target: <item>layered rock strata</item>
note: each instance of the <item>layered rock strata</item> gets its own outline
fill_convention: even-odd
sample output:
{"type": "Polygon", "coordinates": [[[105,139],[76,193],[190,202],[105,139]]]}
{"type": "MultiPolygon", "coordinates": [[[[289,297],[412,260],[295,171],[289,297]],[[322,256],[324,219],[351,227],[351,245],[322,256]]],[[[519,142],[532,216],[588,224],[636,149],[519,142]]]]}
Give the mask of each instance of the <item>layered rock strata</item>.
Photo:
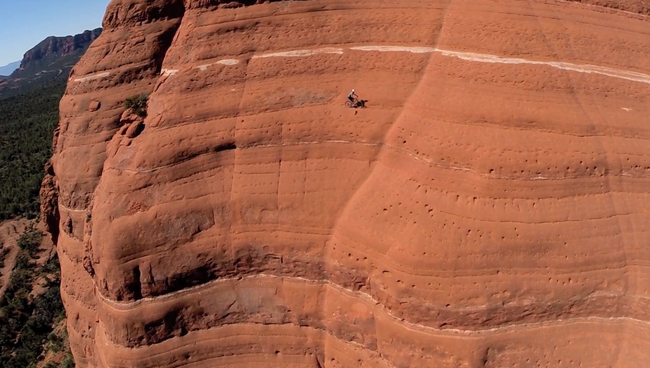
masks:
{"type": "Polygon", "coordinates": [[[641,367],[648,358],[648,196],[650,183],[648,109],[650,86],[650,21],[644,1],[599,2],[491,0],[461,1],[284,1],[280,2],[171,0],[113,0],[106,11],[102,33],[73,70],[61,108],[61,122],[55,138],[55,153],[43,189],[43,212],[58,245],[71,348],[80,367],[641,367]],[[125,117],[123,99],[139,93],[150,93],[146,119],[125,117]],[[348,110],[342,102],[352,87],[369,103],[367,109],[348,110]]]}

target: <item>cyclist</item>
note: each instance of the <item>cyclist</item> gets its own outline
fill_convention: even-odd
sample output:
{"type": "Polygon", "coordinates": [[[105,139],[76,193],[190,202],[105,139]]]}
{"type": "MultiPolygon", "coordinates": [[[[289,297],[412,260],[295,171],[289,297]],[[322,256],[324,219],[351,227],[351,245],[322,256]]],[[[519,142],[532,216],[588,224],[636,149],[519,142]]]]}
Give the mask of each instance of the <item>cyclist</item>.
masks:
{"type": "Polygon", "coordinates": [[[358,97],[356,94],[354,89],[352,89],[350,93],[348,95],[348,99],[353,105],[354,107],[355,99],[355,98],[359,98],[358,97]]]}

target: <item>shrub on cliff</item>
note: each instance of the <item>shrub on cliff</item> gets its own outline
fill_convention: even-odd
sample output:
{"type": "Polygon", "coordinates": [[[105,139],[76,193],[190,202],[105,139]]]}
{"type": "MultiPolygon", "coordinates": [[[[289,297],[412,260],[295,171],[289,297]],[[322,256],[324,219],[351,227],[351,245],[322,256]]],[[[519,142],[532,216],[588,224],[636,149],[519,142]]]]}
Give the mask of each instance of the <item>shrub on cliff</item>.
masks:
{"type": "Polygon", "coordinates": [[[145,117],[146,113],[147,103],[149,95],[147,94],[141,94],[139,95],[135,95],[128,98],[124,101],[125,108],[133,110],[134,113],[141,117],[145,117]]]}

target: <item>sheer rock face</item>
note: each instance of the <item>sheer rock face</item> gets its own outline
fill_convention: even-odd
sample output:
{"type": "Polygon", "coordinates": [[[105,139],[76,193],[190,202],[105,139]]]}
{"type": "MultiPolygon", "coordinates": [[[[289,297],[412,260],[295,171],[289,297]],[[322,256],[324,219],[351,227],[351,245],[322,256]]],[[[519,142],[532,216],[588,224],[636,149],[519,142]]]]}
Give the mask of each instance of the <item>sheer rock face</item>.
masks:
{"type": "Polygon", "coordinates": [[[115,0],[108,7],[101,33],[71,74],[54,143],[55,152],[42,189],[44,217],[59,246],[71,346],[79,367],[642,367],[650,356],[648,246],[650,169],[646,158],[649,153],[650,31],[646,1],[592,2],[349,0],[289,1],[115,0]],[[125,112],[125,98],[150,92],[146,119],[125,112]],[[369,107],[355,110],[344,107],[345,94],[354,87],[369,107]]]}

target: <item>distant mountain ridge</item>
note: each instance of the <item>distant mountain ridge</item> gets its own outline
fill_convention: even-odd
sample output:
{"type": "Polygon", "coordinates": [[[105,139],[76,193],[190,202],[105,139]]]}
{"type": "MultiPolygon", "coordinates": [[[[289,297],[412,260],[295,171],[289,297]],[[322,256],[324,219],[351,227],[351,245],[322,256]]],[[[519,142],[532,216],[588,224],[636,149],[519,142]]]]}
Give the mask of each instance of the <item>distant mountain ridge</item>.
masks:
{"type": "Polygon", "coordinates": [[[0,99],[30,90],[54,79],[60,79],[64,82],[67,78],[72,68],[86,51],[91,44],[102,32],[102,28],[87,30],[79,34],[61,37],[49,36],[25,53],[18,68],[10,74],[8,78],[0,78],[0,99]]]}
{"type": "Polygon", "coordinates": [[[14,71],[20,67],[21,61],[16,61],[0,67],[0,78],[3,77],[7,77],[11,75],[14,71]]]}
{"type": "Polygon", "coordinates": [[[20,65],[20,69],[28,69],[32,63],[45,59],[60,58],[77,54],[79,50],[84,50],[102,33],[102,28],[97,28],[93,30],[87,30],[82,33],[72,36],[59,37],[53,36],[48,37],[24,54],[23,58],[20,65]]]}

